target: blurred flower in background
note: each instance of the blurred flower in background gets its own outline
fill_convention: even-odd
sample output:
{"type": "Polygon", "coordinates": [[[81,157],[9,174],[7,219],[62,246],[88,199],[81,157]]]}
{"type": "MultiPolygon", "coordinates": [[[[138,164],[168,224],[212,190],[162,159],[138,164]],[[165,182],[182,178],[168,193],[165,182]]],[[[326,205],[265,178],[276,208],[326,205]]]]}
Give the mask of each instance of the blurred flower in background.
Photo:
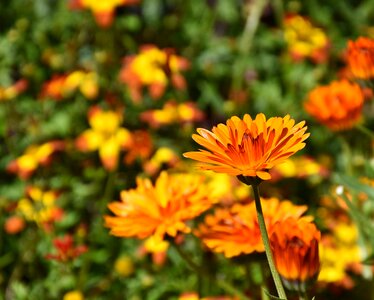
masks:
{"type": "Polygon", "coordinates": [[[359,37],[356,41],[349,40],[348,43],[346,56],[348,67],[353,76],[358,79],[370,79],[374,78],[374,40],[369,38],[363,37],[359,37]]]}

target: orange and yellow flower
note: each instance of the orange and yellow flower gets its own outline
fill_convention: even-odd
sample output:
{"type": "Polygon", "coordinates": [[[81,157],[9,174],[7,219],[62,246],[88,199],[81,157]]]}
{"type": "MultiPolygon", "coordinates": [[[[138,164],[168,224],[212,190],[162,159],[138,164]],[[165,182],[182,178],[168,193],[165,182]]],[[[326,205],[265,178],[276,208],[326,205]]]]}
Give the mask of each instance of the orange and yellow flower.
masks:
{"type": "Polygon", "coordinates": [[[291,290],[301,291],[305,291],[308,284],[312,281],[316,280],[320,269],[319,250],[319,243],[321,236],[320,232],[313,223],[305,219],[287,218],[274,224],[270,237],[270,242],[273,253],[275,265],[284,282],[286,287],[291,290]]]}
{"type": "Polygon", "coordinates": [[[374,40],[369,38],[364,37],[360,37],[355,41],[348,41],[348,44],[346,56],[347,60],[348,68],[350,72],[355,78],[362,79],[370,79],[374,77],[374,40]]]}
{"type": "Polygon", "coordinates": [[[200,161],[199,165],[202,169],[215,171],[221,173],[225,173],[236,176],[257,177],[263,180],[267,180],[271,178],[269,170],[306,146],[304,142],[310,134],[306,132],[305,120],[295,125],[295,121],[288,115],[284,118],[278,117],[273,117],[267,120],[264,114],[258,114],[254,120],[247,113],[242,120],[236,116],[231,118],[224,124],[220,124],[212,128],[212,132],[201,128],[197,129],[199,135],[195,134],[192,136],[195,141],[210,151],[202,150],[195,152],[190,152],[184,153],[185,157],[200,161]]]}
{"type": "Polygon", "coordinates": [[[137,103],[142,99],[142,87],[145,86],[149,88],[149,92],[152,98],[157,99],[163,95],[166,88],[170,82],[176,89],[184,89],[186,85],[185,79],[180,72],[188,68],[189,64],[187,60],[179,56],[175,55],[171,49],[160,49],[152,45],[142,46],[139,54],[125,57],[122,69],[120,73],[120,80],[128,86],[131,97],[134,102],[137,103]]]}
{"type": "Polygon", "coordinates": [[[185,233],[189,233],[192,229],[184,222],[193,219],[211,207],[213,203],[209,191],[204,184],[204,178],[200,176],[188,174],[177,174],[169,175],[165,172],[162,172],[154,184],[148,179],[137,178],[137,189],[125,190],[121,192],[121,202],[112,202],[107,206],[116,216],[105,216],[105,225],[110,228],[110,234],[120,237],[135,237],[141,239],[152,237],[159,240],[163,240],[166,235],[174,237],[180,232],[185,233]]]}
{"type": "Polygon", "coordinates": [[[176,152],[170,148],[166,147],[160,147],[152,156],[150,159],[143,164],[143,168],[146,173],[150,175],[153,175],[160,171],[160,170],[163,166],[164,165],[170,168],[176,166],[180,159],[176,152]]]}
{"type": "Polygon", "coordinates": [[[104,166],[108,170],[114,170],[117,166],[121,149],[127,149],[132,142],[132,137],[130,132],[126,129],[120,126],[122,119],[120,113],[113,111],[103,111],[100,107],[95,106],[90,109],[88,115],[89,123],[91,128],[83,132],[76,140],[76,147],[82,151],[94,151],[98,150],[100,158],[104,166]]]}
{"type": "Polygon", "coordinates": [[[132,137],[128,143],[126,147],[128,151],[123,159],[126,164],[131,164],[138,158],[143,161],[149,158],[153,150],[153,143],[152,138],[149,132],[145,130],[136,130],[131,133],[132,137]]]}
{"type": "MultiPolygon", "coordinates": [[[[263,252],[264,248],[258,223],[255,202],[253,201],[248,204],[236,204],[230,208],[222,208],[216,209],[213,215],[208,215],[195,233],[209,249],[215,252],[222,253],[227,257],[237,256],[243,254],[249,254],[253,252],[263,252]]],[[[276,222],[281,221],[289,217],[300,218],[307,209],[306,206],[293,205],[290,201],[286,200],[281,201],[277,198],[261,199],[267,231],[271,233],[276,222]]],[[[307,221],[311,219],[310,217],[304,217],[307,221]]]]}
{"type": "Polygon", "coordinates": [[[361,120],[363,103],[364,103],[364,96],[358,84],[352,83],[346,80],[342,80],[338,81],[334,81],[326,86],[321,86],[316,88],[309,93],[307,101],[305,103],[305,107],[306,111],[324,125],[334,131],[350,129],[361,120]]]}
{"type": "Polygon", "coordinates": [[[7,169],[9,172],[17,174],[20,178],[25,179],[29,178],[40,165],[45,166],[49,164],[52,158],[52,156],[55,152],[63,150],[65,147],[65,141],[56,140],[54,141],[50,141],[40,145],[32,145],[28,147],[25,151],[23,155],[12,161],[8,164],[7,169]]]}
{"type": "Polygon", "coordinates": [[[28,81],[25,79],[21,79],[19,80],[13,84],[7,87],[0,86],[0,102],[2,101],[6,101],[11,100],[15,98],[21,93],[27,89],[28,85],[28,81]]]}
{"type": "Polygon", "coordinates": [[[305,17],[298,15],[290,15],[285,18],[284,25],[284,36],[288,46],[288,50],[292,58],[297,61],[302,59],[309,58],[316,63],[320,63],[326,61],[328,54],[329,40],[325,33],[319,28],[313,26],[311,22],[305,17]]]}

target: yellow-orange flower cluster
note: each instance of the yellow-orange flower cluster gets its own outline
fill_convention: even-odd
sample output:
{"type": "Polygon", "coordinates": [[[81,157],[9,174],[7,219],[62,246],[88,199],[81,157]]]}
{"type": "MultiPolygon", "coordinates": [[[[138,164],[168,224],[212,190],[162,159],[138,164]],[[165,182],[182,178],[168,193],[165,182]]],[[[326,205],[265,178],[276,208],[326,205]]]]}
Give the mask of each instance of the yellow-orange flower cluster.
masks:
{"type": "Polygon", "coordinates": [[[309,134],[305,132],[307,128],[304,121],[295,125],[295,121],[288,115],[284,118],[278,117],[273,117],[267,120],[264,114],[258,114],[253,121],[250,115],[246,114],[243,120],[235,116],[231,118],[224,124],[220,124],[213,128],[212,132],[201,128],[197,129],[198,135],[194,133],[193,138],[196,142],[210,151],[202,150],[195,152],[190,152],[184,153],[184,156],[201,162],[199,166],[203,169],[224,173],[237,176],[258,177],[263,180],[269,180],[271,176],[268,171],[274,166],[282,162],[296,152],[302,149],[305,145],[304,141],[308,138],[309,134]]]}
{"type": "Polygon", "coordinates": [[[150,159],[143,164],[143,168],[146,173],[150,175],[153,175],[157,173],[161,169],[163,165],[165,165],[169,167],[174,167],[180,160],[178,155],[171,149],[167,147],[160,147],[152,156],[150,159]]]}
{"type": "Polygon", "coordinates": [[[320,122],[332,130],[336,131],[350,129],[361,120],[362,110],[364,100],[364,96],[359,86],[346,80],[342,80],[338,81],[334,81],[326,86],[321,86],[316,88],[309,93],[307,101],[305,103],[305,107],[306,111],[320,122]]]}
{"type": "Polygon", "coordinates": [[[162,172],[154,184],[148,179],[137,178],[137,189],[125,190],[121,192],[121,202],[112,202],[108,206],[115,216],[105,216],[105,225],[110,228],[110,233],[116,236],[123,237],[136,237],[142,239],[150,237],[161,240],[167,235],[174,237],[180,232],[187,233],[191,230],[185,222],[189,220],[193,219],[211,207],[213,200],[210,196],[210,192],[204,184],[204,178],[201,176],[186,174],[179,174],[169,175],[165,172],[162,172]]]}
{"type": "Polygon", "coordinates": [[[51,98],[56,100],[60,100],[70,95],[78,89],[88,100],[95,99],[97,96],[99,91],[98,84],[98,75],[94,72],[75,71],[67,75],[56,75],[51,79],[44,84],[41,93],[41,98],[51,98]]]}
{"type": "Polygon", "coordinates": [[[23,155],[12,161],[8,164],[7,169],[9,172],[17,174],[20,178],[25,179],[29,178],[40,165],[45,166],[49,164],[52,158],[53,153],[63,150],[65,147],[65,142],[57,140],[51,141],[40,145],[32,145],[28,147],[25,151],[23,155]]]}
{"type": "Polygon", "coordinates": [[[91,127],[82,133],[76,140],[76,145],[79,150],[84,151],[94,151],[98,150],[100,158],[104,166],[108,170],[113,170],[118,166],[119,154],[121,149],[126,149],[132,144],[132,138],[131,133],[126,129],[119,126],[122,120],[120,113],[113,111],[103,111],[100,107],[95,106],[90,109],[88,115],[89,123],[91,127]]]}
{"type": "Polygon", "coordinates": [[[79,9],[86,8],[91,10],[94,15],[97,24],[102,27],[108,27],[112,24],[114,17],[116,7],[135,4],[139,2],[139,0],[103,0],[99,1],[95,0],[70,0],[70,9],[79,9]]]}
{"type": "Polygon", "coordinates": [[[325,33],[320,28],[314,27],[308,19],[299,15],[288,15],[284,21],[284,36],[288,46],[288,50],[292,58],[297,61],[308,58],[317,63],[320,63],[326,61],[328,54],[329,40],[325,33]]]}
{"type": "Polygon", "coordinates": [[[21,79],[19,80],[10,86],[6,87],[4,87],[0,86],[0,102],[10,100],[15,98],[21,93],[27,89],[28,85],[28,81],[25,79],[21,79]]]}
{"type": "MultiPolygon", "coordinates": [[[[214,215],[208,215],[195,233],[209,249],[219,253],[223,253],[227,257],[231,257],[243,254],[248,254],[254,252],[263,252],[264,248],[258,223],[255,204],[254,201],[248,204],[236,204],[230,208],[224,208],[216,209],[214,215]]],[[[299,218],[307,210],[307,206],[297,206],[286,200],[280,201],[277,198],[261,199],[267,230],[271,234],[275,223],[290,217],[299,218]]],[[[310,217],[302,217],[309,221],[310,217]]]]}
{"type": "Polygon", "coordinates": [[[308,282],[316,280],[320,269],[319,250],[319,243],[321,236],[320,232],[313,223],[308,220],[292,218],[287,218],[274,224],[270,237],[270,242],[276,267],[284,282],[288,289],[305,292],[308,282]]]}
{"type": "Polygon", "coordinates": [[[374,78],[374,40],[369,38],[364,37],[360,37],[355,41],[349,41],[347,49],[347,60],[348,68],[350,72],[355,78],[362,79],[370,79],[374,78]]]}
{"type": "Polygon", "coordinates": [[[204,115],[202,111],[198,109],[195,103],[191,102],[187,102],[178,104],[173,101],[169,101],[164,105],[162,109],[152,110],[146,111],[141,114],[141,120],[142,120],[150,124],[151,127],[156,128],[165,125],[176,123],[187,123],[199,121],[203,119],[204,115]]]}
{"type": "Polygon", "coordinates": [[[185,79],[180,72],[188,68],[189,64],[187,60],[179,56],[175,55],[171,49],[160,49],[152,45],[148,45],[141,47],[139,54],[125,57],[122,69],[120,73],[120,80],[128,86],[131,97],[134,102],[137,103],[142,99],[142,87],[147,87],[152,98],[157,99],[163,95],[166,88],[170,82],[176,89],[184,89],[186,85],[185,79]]]}

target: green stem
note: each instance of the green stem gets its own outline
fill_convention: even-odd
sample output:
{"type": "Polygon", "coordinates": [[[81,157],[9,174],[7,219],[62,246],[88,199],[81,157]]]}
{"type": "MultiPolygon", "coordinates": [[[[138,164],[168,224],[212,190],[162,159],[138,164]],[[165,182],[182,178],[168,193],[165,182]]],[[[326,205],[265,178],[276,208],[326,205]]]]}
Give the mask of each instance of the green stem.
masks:
{"type": "Polygon", "coordinates": [[[374,139],[374,133],[366,127],[360,124],[357,124],[355,127],[360,131],[372,139],[374,139]]]}
{"type": "Polygon", "coordinates": [[[177,244],[173,243],[171,243],[174,247],[174,248],[178,253],[185,261],[191,269],[192,269],[198,274],[215,281],[217,285],[227,292],[238,297],[241,300],[250,300],[250,298],[248,297],[236,288],[226,281],[212,276],[208,273],[202,268],[193,261],[188,254],[185,253],[177,244]]]}
{"type": "Polygon", "coordinates": [[[252,186],[254,194],[256,209],[258,221],[263,242],[268,263],[276,288],[278,295],[281,299],[288,299],[285,292],[279,275],[276,269],[271,249],[268,235],[263,214],[260,197],[258,184],[253,183],[252,186]]]}

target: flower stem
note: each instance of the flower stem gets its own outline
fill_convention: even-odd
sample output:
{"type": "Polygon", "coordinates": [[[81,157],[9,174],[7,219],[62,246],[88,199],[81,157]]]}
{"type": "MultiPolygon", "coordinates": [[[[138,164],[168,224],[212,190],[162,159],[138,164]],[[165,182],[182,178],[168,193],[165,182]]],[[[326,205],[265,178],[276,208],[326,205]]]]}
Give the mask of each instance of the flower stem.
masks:
{"type": "Polygon", "coordinates": [[[178,253],[185,261],[189,267],[195,271],[198,274],[205,277],[215,281],[217,285],[227,292],[238,297],[241,300],[250,300],[250,298],[248,297],[228,282],[222,279],[221,279],[214,277],[205,270],[198,265],[192,260],[188,254],[183,251],[180,246],[174,243],[170,243],[174,246],[174,248],[178,253]]]}
{"type": "Polygon", "coordinates": [[[355,127],[360,131],[365,134],[372,139],[374,139],[374,134],[371,130],[364,126],[360,124],[357,124],[355,127]]]}
{"type": "Polygon", "coordinates": [[[253,183],[252,186],[254,194],[256,209],[258,221],[263,242],[268,263],[276,288],[278,295],[281,299],[288,299],[285,292],[279,275],[276,269],[274,262],[272,251],[271,251],[269,239],[266,227],[264,218],[260,199],[259,190],[258,184],[253,183]]]}

